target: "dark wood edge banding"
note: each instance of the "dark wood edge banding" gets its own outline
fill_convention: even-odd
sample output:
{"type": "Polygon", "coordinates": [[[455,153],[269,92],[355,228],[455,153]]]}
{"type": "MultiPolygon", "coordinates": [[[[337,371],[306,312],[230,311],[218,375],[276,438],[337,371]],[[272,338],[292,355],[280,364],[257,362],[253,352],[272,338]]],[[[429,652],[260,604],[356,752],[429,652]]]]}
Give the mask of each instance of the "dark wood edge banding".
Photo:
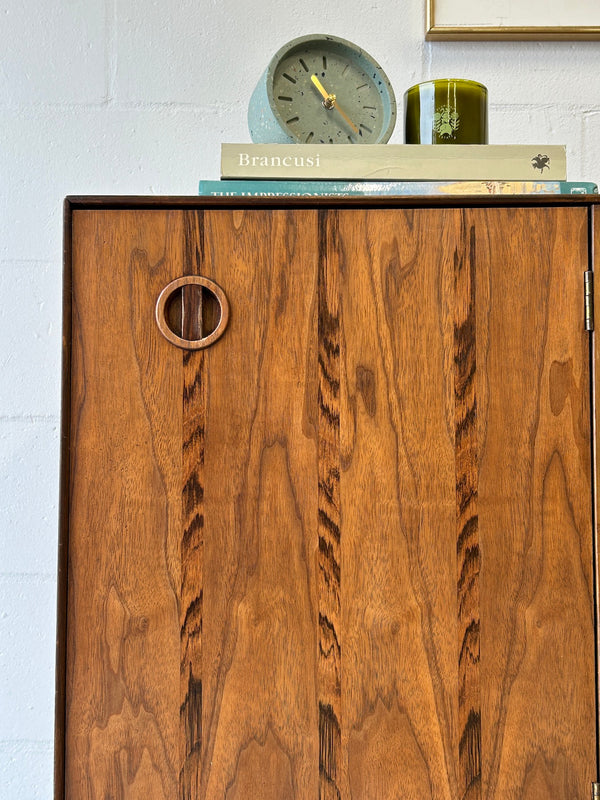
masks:
{"type": "Polygon", "coordinates": [[[63,800],[65,793],[65,761],[66,705],[67,609],[69,520],[70,454],[71,396],[72,260],[72,206],[68,199],[64,201],[63,232],[62,345],[60,456],[59,525],[57,577],[57,614],[55,680],[54,773],[54,800],[63,800]]]}
{"type": "Polygon", "coordinates": [[[231,209],[249,209],[338,208],[368,207],[373,208],[431,208],[446,207],[450,208],[481,207],[532,207],[589,205],[600,203],[600,194],[580,195],[543,195],[539,194],[513,195],[483,195],[375,196],[352,196],[340,197],[330,196],[308,197],[236,197],[172,196],[159,197],[147,196],[69,196],[65,202],[72,208],[93,209],[136,210],[158,208],[162,210],[193,210],[214,208],[231,209]]]}

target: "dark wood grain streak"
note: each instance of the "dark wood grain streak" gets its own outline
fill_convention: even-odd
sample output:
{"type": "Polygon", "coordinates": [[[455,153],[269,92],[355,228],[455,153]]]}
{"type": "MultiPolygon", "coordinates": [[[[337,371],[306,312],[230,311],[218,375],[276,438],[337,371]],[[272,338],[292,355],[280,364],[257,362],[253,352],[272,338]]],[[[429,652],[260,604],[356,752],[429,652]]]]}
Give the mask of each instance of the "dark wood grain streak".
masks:
{"type": "Polygon", "coordinates": [[[480,641],[479,579],[480,559],[477,507],[478,481],[478,457],[476,377],[477,372],[476,349],[476,256],[475,231],[472,227],[465,231],[460,253],[455,253],[454,272],[454,373],[457,533],[458,664],[459,788],[461,798],[480,798],[481,792],[481,711],[479,668],[480,656],[480,641]]]}
{"type": "MultiPolygon", "coordinates": [[[[204,557],[204,461],[206,418],[206,360],[204,351],[184,351],[182,355],[183,362],[182,453],[182,508],[180,618],[181,652],[180,677],[180,765],[179,786],[180,800],[194,800],[198,797],[201,781],[202,737],[202,652],[204,557]]],[[[203,264],[203,216],[189,211],[185,216],[185,241],[183,274],[201,275],[203,264]]],[[[202,310],[202,288],[196,285],[183,286],[181,301],[181,318],[182,337],[190,340],[202,338],[203,333],[202,310]]]]}
{"type": "Polygon", "coordinates": [[[328,260],[328,251],[337,244],[337,216],[334,211],[327,214],[320,212],[319,217],[318,359],[319,369],[318,420],[318,482],[318,526],[319,656],[319,797],[323,800],[337,800],[341,797],[339,783],[341,772],[341,640],[340,595],[341,574],[340,561],[340,465],[339,461],[340,409],[340,354],[339,283],[335,264],[328,260]]]}

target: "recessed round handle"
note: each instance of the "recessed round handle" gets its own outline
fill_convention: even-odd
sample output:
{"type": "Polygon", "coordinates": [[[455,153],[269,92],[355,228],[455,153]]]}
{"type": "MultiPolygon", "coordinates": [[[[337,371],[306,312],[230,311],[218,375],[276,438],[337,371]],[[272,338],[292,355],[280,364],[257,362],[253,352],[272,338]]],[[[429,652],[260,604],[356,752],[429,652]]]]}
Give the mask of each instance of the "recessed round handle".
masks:
{"type": "Polygon", "coordinates": [[[163,336],[174,345],[183,349],[196,350],[205,348],[213,344],[224,334],[229,318],[229,304],[225,294],[219,285],[210,279],[199,276],[184,276],[174,280],[165,286],[157,300],[155,310],[156,322],[163,336]]]}

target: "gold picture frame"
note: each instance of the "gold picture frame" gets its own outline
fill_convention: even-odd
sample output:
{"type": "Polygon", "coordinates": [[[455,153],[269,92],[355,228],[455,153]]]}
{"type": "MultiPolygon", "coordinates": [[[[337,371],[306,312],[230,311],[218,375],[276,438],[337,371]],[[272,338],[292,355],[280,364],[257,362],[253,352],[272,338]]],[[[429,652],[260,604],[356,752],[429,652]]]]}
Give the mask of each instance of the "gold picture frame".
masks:
{"type": "Polygon", "coordinates": [[[600,0],[530,0],[526,3],[509,3],[504,0],[426,0],[427,15],[426,40],[600,40],[600,0]]]}

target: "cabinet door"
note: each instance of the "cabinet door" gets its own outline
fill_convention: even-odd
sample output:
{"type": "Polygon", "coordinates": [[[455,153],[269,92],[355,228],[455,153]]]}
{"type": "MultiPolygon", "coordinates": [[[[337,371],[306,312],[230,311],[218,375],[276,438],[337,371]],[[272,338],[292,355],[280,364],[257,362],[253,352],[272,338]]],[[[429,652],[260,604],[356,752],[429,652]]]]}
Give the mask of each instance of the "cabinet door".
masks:
{"type": "Polygon", "coordinates": [[[320,551],[335,554],[327,587],[336,579],[340,602],[324,593],[334,623],[327,648],[332,679],[327,683],[328,744],[325,774],[331,787],[328,797],[369,798],[586,798],[595,775],[595,682],[589,406],[589,341],[583,325],[583,273],[587,268],[587,215],[583,209],[489,209],[344,212],[329,215],[327,265],[331,282],[339,281],[339,306],[332,310],[335,345],[320,341],[328,353],[339,353],[322,373],[332,375],[329,408],[335,406],[340,431],[329,433],[339,457],[332,467],[335,527],[322,527],[320,551]]]}
{"type": "MultiPolygon", "coordinates": [[[[75,211],[73,217],[71,377],[68,535],[65,784],[67,798],[198,800],[365,800],[491,798],[587,798],[595,767],[595,704],[588,344],[582,322],[582,273],[587,267],[586,213],[580,208],[535,209],[75,211]],[[164,337],[155,321],[156,300],[171,280],[198,274],[219,284],[229,301],[230,317],[224,336],[205,350],[180,349],[164,337]]],[[[192,285],[173,298],[168,319],[186,339],[197,339],[212,312],[211,294],[192,285]]]]}
{"type": "Polygon", "coordinates": [[[260,798],[318,796],[318,731],[316,693],[316,522],[317,516],[316,361],[317,212],[223,213],[81,211],[74,213],[70,524],[67,647],[66,785],[68,798],[260,798]],[[155,305],[162,290],[175,278],[198,273],[219,283],[229,300],[232,315],[225,335],[213,347],[196,351],[180,349],[163,337],[155,321],[155,305]]]}

